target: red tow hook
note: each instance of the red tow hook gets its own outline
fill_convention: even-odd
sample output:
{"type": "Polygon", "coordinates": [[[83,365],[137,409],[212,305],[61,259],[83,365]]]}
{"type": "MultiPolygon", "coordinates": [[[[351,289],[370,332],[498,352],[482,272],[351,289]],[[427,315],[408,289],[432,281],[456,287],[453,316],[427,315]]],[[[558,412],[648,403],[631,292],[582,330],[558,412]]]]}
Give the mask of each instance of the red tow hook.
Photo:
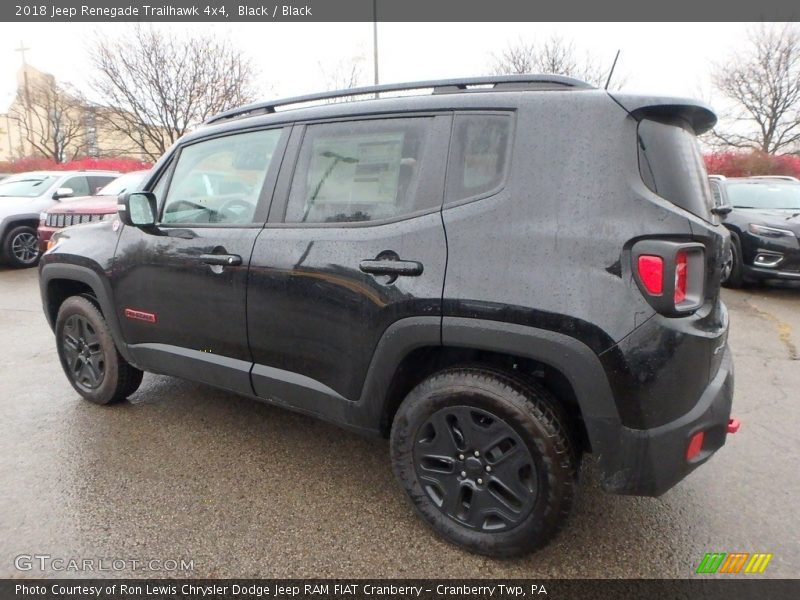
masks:
{"type": "Polygon", "coordinates": [[[741,425],[739,419],[734,418],[730,418],[727,427],[727,434],[733,434],[737,433],[741,425]]]}

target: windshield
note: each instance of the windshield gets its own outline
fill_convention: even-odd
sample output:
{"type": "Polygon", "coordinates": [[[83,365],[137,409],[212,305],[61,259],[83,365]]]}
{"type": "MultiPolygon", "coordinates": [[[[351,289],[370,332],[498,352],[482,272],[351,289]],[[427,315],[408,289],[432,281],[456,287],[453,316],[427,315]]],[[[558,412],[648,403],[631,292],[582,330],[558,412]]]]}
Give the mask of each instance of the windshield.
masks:
{"type": "Polygon", "coordinates": [[[54,176],[46,176],[26,174],[27,175],[19,175],[10,177],[0,182],[0,197],[37,197],[45,193],[57,178],[54,176]]]}
{"type": "Polygon", "coordinates": [[[783,183],[772,182],[770,183],[728,183],[727,188],[729,201],[732,206],[739,208],[777,209],[789,209],[796,210],[800,209],[800,184],[788,182],[783,183]]]}
{"type": "Polygon", "coordinates": [[[97,192],[98,196],[117,196],[127,191],[136,191],[147,173],[136,172],[123,175],[114,180],[97,192]]]}

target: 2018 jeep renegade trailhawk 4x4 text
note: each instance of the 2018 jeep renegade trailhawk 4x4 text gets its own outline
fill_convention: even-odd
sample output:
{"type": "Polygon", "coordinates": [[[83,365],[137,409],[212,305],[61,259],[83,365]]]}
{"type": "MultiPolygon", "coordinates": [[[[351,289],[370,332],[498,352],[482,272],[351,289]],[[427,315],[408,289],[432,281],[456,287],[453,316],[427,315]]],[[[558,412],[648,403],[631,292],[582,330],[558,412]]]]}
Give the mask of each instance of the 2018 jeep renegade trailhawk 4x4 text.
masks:
{"type": "Polygon", "coordinates": [[[605,488],[617,494],[661,495],[722,446],[728,434],[734,373],[727,343],[728,315],[719,298],[720,267],[729,238],[710,210],[709,186],[694,136],[714,126],[715,114],[695,101],[607,93],[563,76],[523,76],[427,82],[342,91],[249,106],[219,115],[180,141],[159,161],[142,190],[120,198],[119,220],[65,229],[40,264],[41,293],[65,372],[78,394],[100,405],[122,400],[137,389],[144,370],[184,377],[314,415],[358,431],[389,436],[394,471],[421,517],[444,537],[474,551],[497,556],[520,554],[545,544],[561,527],[572,506],[580,457],[595,454],[605,488]],[[312,106],[309,102],[338,97],[431,89],[435,93],[312,106]]]}

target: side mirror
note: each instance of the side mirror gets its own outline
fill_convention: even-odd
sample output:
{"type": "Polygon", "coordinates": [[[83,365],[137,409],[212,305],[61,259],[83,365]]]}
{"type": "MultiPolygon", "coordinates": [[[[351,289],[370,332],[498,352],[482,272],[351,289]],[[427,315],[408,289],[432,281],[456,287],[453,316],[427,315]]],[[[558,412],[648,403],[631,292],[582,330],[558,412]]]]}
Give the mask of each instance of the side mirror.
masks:
{"type": "Polygon", "coordinates": [[[65,187],[59,187],[55,192],[52,197],[53,200],[59,200],[62,198],[66,198],[74,196],[74,189],[65,187]]]}
{"type": "Polygon", "coordinates": [[[733,209],[732,205],[727,204],[724,204],[713,207],[710,212],[715,215],[722,216],[729,214],[733,209]]]}
{"type": "Polygon", "coordinates": [[[157,203],[155,195],[150,192],[130,192],[120,196],[117,207],[120,220],[126,225],[142,228],[154,227],[157,213],[157,203]]]}

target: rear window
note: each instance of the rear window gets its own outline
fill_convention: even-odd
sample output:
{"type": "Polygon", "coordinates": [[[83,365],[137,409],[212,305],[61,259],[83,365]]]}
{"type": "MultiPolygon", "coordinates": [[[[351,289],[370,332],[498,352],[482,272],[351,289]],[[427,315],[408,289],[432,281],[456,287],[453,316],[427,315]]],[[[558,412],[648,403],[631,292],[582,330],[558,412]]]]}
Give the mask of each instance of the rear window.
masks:
{"type": "Polygon", "coordinates": [[[663,198],[707,221],[711,221],[712,197],[703,160],[693,131],[681,121],[667,122],[643,119],[638,126],[639,165],[642,179],[649,189],[663,198]]]}

